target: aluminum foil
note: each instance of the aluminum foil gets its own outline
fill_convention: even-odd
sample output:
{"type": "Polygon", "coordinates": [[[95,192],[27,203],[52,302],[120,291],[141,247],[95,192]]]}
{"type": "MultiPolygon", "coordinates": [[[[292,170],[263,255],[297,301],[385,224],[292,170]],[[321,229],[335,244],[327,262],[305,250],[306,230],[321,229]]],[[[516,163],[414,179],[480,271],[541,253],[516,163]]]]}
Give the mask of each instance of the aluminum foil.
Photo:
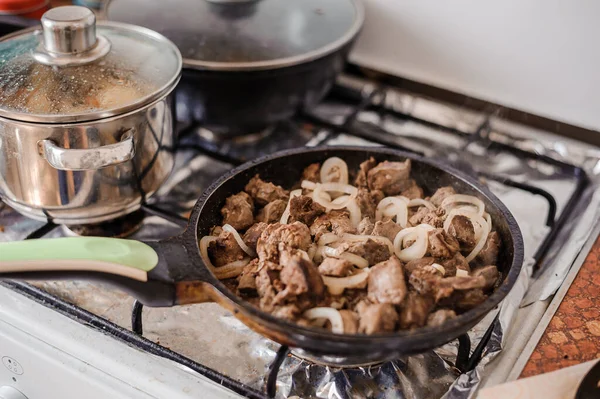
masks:
{"type": "MultiPolygon", "coordinates": [[[[493,182],[487,182],[492,190],[508,207],[517,219],[525,240],[526,263],[514,288],[498,309],[487,315],[469,334],[473,349],[493,321],[499,315],[481,361],[474,371],[462,374],[454,367],[458,343],[454,342],[425,353],[367,367],[353,368],[335,368],[314,364],[292,356],[287,357],[280,370],[277,380],[277,398],[432,398],[465,399],[474,397],[486,366],[501,354],[511,322],[522,305],[549,297],[559,287],[600,216],[600,153],[597,149],[553,135],[506,123],[496,117],[488,118],[489,126],[485,137],[473,142],[413,121],[384,118],[372,112],[361,112],[351,126],[373,135],[381,134],[372,126],[379,126],[393,133],[392,140],[403,146],[446,161],[468,173],[480,171],[504,175],[548,190],[556,199],[559,215],[575,185],[575,179],[543,163],[524,160],[508,153],[487,150],[488,139],[500,141],[531,151],[561,159],[584,167],[591,178],[591,183],[581,195],[573,214],[544,259],[543,272],[533,273],[533,255],[548,231],[545,222],[548,206],[544,198],[493,182]]],[[[273,361],[278,345],[252,332],[231,315],[213,303],[165,309],[144,309],[144,336],[206,366],[259,390],[263,390],[268,366],[273,361]]],[[[216,178],[230,169],[231,165],[188,150],[178,151],[176,170],[152,202],[182,214],[188,212],[202,191],[216,178]]],[[[35,284],[51,293],[129,329],[133,298],[110,287],[98,283],[53,281],[35,284]]],[[[382,101],[399,110],[433,122],[474,132],[488,116],[444,105],[403,93],[391,92],[382,101]]],[[[272,136],[286,139],[267,141],[269,146],[252,143],[230,143],[219,151],[250,159],[262,149],[266,152],[298,145],[320,143],[329,132],[307,133],[300,124],[288,124],[272,136]]],[[[5,206],[0,212],[0,242],[22,239],[42,223],[27,220],[5,206]]],[[[147,217],[134,239],[158,239],[178,234],[180,228],[157,217],[147,217]]],[[[317,110],[319,116],[341,123],[352,110],[347,105],[326,103],[317,110]]],[[[341,133],[326,144],[376,144],[341,133]]],[[[55,237],[69,234],[67,230],[58,227],[48,235],[55,237]]],[[[193,135],[185,139],[190,146],[201,137],[193,135]]]]}

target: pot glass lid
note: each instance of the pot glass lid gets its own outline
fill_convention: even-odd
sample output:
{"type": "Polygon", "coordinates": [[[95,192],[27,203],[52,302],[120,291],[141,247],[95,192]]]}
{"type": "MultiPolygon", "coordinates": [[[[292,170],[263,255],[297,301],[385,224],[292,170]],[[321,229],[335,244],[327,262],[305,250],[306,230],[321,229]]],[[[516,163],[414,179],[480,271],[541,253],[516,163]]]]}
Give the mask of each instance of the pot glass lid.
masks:
{"type": "Polygon", "coordinates": [[[87,7],[67,6],[53,9],[45,13],[42,19],[42,28],[33,28],[0,38],[0,115],[12,119],[35,122],[67,122],[91,120],[117,115],[137,108],[155,100],[172,90],[179,78],[181,69],[181,56],[175,45],[161,35],[147,29],[125,24],[109,23],[96,23],[94,14],[87,7]]]}
{"type": "Polygon", "coordinates": [[[359,0],[182,0],[157,1],[136,0],[110,0],[105,13],[109,20],[131,23],[152,29],[171,39],[179,48],[184,59],[184,66],[211,69],[233,70],[248,69],[268,69],[295,64],[322,56],[339,48],[353,39],[360,29],[364,18],[363,8],[359,0]]]}

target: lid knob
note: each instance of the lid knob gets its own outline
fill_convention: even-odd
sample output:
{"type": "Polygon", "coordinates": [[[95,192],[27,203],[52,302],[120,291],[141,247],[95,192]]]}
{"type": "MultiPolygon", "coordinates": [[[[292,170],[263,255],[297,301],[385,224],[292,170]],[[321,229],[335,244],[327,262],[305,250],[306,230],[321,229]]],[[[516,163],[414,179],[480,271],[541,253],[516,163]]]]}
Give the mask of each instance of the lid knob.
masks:
{"type": "Polygon", "coordinates": [[[111,47],[110,42],[101,36],[96,36],[96,19],[94,14],[89,8],[78,6],[64,6],[51,9],[42,16],[42,24],[43,42],[34,53],[34,57],[37,61],[47,65],[59,66],[80,65],[89,63],[103,57],[109,52],[111,47]]]}
{"type": "Polygon", "coordinates": [[[87,8],[78,6],[65,6],[52,9],[46,12],[42,17],[43,37],[44,46],[47,51],[55,53],[68,54],[82,53],[92,48],[96,43],[95,14],[87,8]]]}

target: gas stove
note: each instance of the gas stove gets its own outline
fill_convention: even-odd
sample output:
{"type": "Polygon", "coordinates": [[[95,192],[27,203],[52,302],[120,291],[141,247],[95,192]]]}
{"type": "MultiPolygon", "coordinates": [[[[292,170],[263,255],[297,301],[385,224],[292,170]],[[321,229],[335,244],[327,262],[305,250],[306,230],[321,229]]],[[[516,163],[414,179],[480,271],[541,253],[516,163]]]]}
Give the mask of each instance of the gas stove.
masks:
{"type": "Polygon", "coordinates": [[[508,380],[525,355],[550,299],[571,271],[581,266],[580,252],[598,233],[600,214],[600,151],[596,147],[545,131],[537,130],[502,119],[502,108],[475,112],[390,85],[384,86],[355,74],[343,76],[327,99],[317,108],[257,134],[223,142],[197,124],[180,124],[175,148],[176,164],[174,172],[157,194],[136,213],[98,226],[63,226],[29,220],[2,203],[0,210],[0,241],[80,235],[128,236],[137,239],[159,239],[178,234],[185,228],[188,213],[198,197],[211,182],[238,164],[275,151],[302,146],[329,145],[383,145],[443,160],[485,182],[516,217],[524,236],[527,261],[517,284],[501,306],[460,339],[430,352],[381,364],[336,368],[296,357],[286,348],[260,337],[213,303],[165,309],[145,308],[128,295],[103,284],[85,281],[5,282],[0,287],[0,352],[5,368],[0,367],[0,383],[13,397],[194,398],[272,397],[329,398],[470,398],[479,386],[508,380]]]}

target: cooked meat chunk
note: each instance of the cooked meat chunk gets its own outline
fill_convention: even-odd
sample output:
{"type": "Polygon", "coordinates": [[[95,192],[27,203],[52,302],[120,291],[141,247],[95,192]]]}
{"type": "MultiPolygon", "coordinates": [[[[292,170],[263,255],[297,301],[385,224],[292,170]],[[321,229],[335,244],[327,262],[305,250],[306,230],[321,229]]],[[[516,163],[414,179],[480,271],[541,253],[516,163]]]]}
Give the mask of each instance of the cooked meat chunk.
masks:
{"type": "Polygon", "coordinates": [[[319,264],[318,270],[322,275],[338,277],[343,277],[347,276],[351,274],[353,270],[353,265],[348,261],[343,259],[331,258],[328,257],[324,259],[320,265],[319,264]]]}
{"type": "Polygon", "coordinates": [[[437,228],[443,228],[443,220],[441,217],[445,212],[441,209],[431,210],[424,206],[419,208],[418,208],[417,212],[409,218],[409,222],[412,226],[416,226],[420,224],[428,224],[437,228]]]}
{"type": "Polygon", "coordinates": [[[410,261],[404,265],[405,272],[407,277],[415,270],[419,269],[425,266],[429,266],[436,262],[436,259],[432,257],[423,257],[425,258],[417,259],[410,261]]]}
{"type": "Polygon", "coordinates": [[[372,334],[390,332],[394,331],[398,319],[398,315],[393,305],[388,303],[378,304],[370,304],[364,301],[356,305],[356,310],[359,316],[359,333],[372,334]]]}
{"type": "Polygon", "coordinates": [[[357,229],[351,224],[349,211],[343,210],[333,210],[328,213],[319,216],[310,227],[310,232],[314,237],[316,242],[323,234],[331,232],[335,233],[337,235],[341,236],[346,233],[355,234],[357,229]]]}
{"type": "Polygon", "coordinates": [[[401,226],[391,220],[387,220],[385,221],[377,221],[372,231],[372,235],[382,236],[388,238],[393,243],[398,232],[402,229],[401,226]]]}
{"type": "Polygon", "coordinates": [[[418,199],[423,198],[424,194],[423,189],[417,185],[416,181],[414,179],[410,179],[410,186],[402,191],[401,195],[408,198],[409,199],[418,199]]]}
{"type": "Polygon", "coordinates": [[[260,260],[267,260],[278,263],[279,258],[279,253],[278,244],[282,243],[288,246],[306,251],[311,243],[310,231],[307,226],[299,222],[284,225],[277,223],[269,225],[262,233],[257,242],[257,253],[260,260]]]}
{"type": "Polygon", "coordinates": [[[253,177],[245,187],[245,191],[252,197],[257,205],[263,206],[277,199],[287,201],[289,196],[289,192],[281,187],[269,182],[263,181],[258,174],[253,177]]]}
{"type": "Polygon", "coordinates": [[[210,259],[214,266],[218,267],[223,266],[232,262],[240,260],[245,257],[245,253],[237,243],[232,233],[225,231],[223,231],[216,240],[210,243],[208,247],[208,254],[210,259]]]}
{"type": "Polygon", "coordinates": [[[456,313],[452,310],[446,309],[440,309],[432,313],[431,313],[427,319],[427,325],[432,327],[436,327],[440,326],[449,320],[456,317],[456,313]]]}
{"type": "Polygon", "coordinates": [[[357,227],[357,230],[358,234],[363,235],[371,235],[374,228],[374,224],[373,223],[369,217],[364,217],[361,221],[357,227]]]}
{"type": "Polygon", "coordinates": [[[371,268],[368,280],[368,299],[373,302],[378,303],[384,303],[401,304],[406,295],[407,289],[404,274],[401,262],[395,256],[391,256],[388,260],[377,264],[371,268]]]}
{"type": "Polygon", "coordinates": [[[460,292],[460,290],[454,298],[453,305],[459,309],[465,311],[473,308],[485,301],[487,299],[487,295],[484,294],[482,289],[474,289],[465,291],[460,292]]]}
{"type": "Polygon", "coordinates": [[[424,266],[424,267],[414,270],[409,277],[409,283],[415,290],[421,294],[432,294],[437,302],[444,298],[448,298],[456,291],[464,291],[481,288],[485,286],[485,280],[482,276],[472,277],[474,276],[456,277],[452,277],[442,278],[441,274],[437,270],[430,266],[424,266]]]}
{"type": "Polygon", "coordinates": [[[463,255],[459,252],[456,252],[452,258],[444,260],[440,260],[439,264],[440,263],[444,268],[446,272],[445,275],[446,277],[455,276],[458,269],[463,270],[470,272],[470,268],[468,263],[463,255]]]}
{"type": "Polygon", "coordinates": [[[358,187],[367,187],[368,183],[367,182],[367,174],[371,169],[375,167],[377,163],[372,156],[370,159],[361,163],[359,167],[359,171],[355,180],[355,185],[358,187]]]}
{"type": "Polygon", "coordinates": [[[423,266],[413,270],[408,280],[409,284],[414,288],[414,290],[421,294],[430,294],[435,292],[440,281],[442,277],[438,270],[430,266],[423,266]]]}
{"type": "Polygon", "coordinates": [[[398,195],[403,191],[411,187],[411,181],[410,177],[411,163],[409,158],[404,162],[393,162],[385,161],[380,163],[376,166],[368,171],[367,176],[368,187],[372,190],[381,190],[388,196],[398,195]]]}
{"type": "Polygon", "coordinates": [[[494,287],[500,277],[500,274],[496,266],[490,265],[491,266],[486,266],[478,268],[473,271],[472,276],[476,277],[480,276],[485,279],[485,284],[483,288],[484,290],[488,290],[494,287]]]}
{"type": "Polygon", "coordinates": [[[342,318],[343,323],[343,327],[344,333],[349,334],[357,334],[358,330],[359,321],[358,314],[350,310],[340,310],[339,312],[342,318]]]}
{"type": "Polygon", "coordinates": [[[456,238],[460,245],[461,251],[471,251],[476,244],[475,238],[475,234],[473,225],[469,218],[465,216],[461,215],[457,215],[453,217],[449,227],[448,228],[448,233],[452,236],[456,238]]]}
{"type": "Polygon", "coordinates": [[[290,200],[290,222],[297,221],[310,226],[314,222],[317,217],[325,212],[325,208],[313,201],[311,197],[302,195],[301,196],[295,197],[290,200]]]}
{"type": "Polygon", "coordinates": [[[366,188],[359,188],[358,193],[356,199],[358,205],[361,211],[361,215],[364,217],[369,217],[373,219],[375,218],[375,213],[377,205],[374,198],[366,188]]]}
{"type": "Polygon", "coordinates": [[[487,265],[496,265],[497,263],[500,246],[500,238],[497,232],[493,230],[488,236],[486,242],[481,250],[474,260],[473,260],[475,264],[482,266],[487,265]]]}
{"type": "Polygon", "coordinates": [[[246,192],[241,192],[227,198],[224,207],[220,210],[223,217],[223,224],[229,224],[237,230],[243,230],[252,225],[254,217],[253,215],[254,209],[254,205],[251,197],[246,192]]]}
{"type": "MultiPolygon", "coordinates": [[[[322,300],[325,293],[325,286],[316,266],[298,250],[292,249],[282,250],[282,258],[284,258],[283,253],[287,253],[285,256],[286,260],[280,275],[281,282],[285,285],[285,289],[278,294],[279,297],[284,298],[291,296],[297,297],[296,305],[303,310],[315,305],[318,301],[322,300]]],[[[288,298],[287,303],[291,300],[288,298]]]]}
{"type": "Polygon", "coordinates": [[[242,272],[238,278],[238,284],[237,288],[240,293],[252,296],[257,295],[256,277],[258,274],[259,263],[258,259],[254,259],[244,268],[242,272]]]}
{"type": "Polygon", "coordinates": [[[275,309],[271,312],[273,316],[286,320],[291,321],[296,321],[300,317],[301,311],[295,304],[290,304],[292,305],[277,306],[273,308],[275,309]]]}
{"type": "Polygon", "coordinates": [[[385,198],[385,195],[383,191],[379,190],[372,190],[371,189],[370,194],[373,199],[375,203],[375,204],[379,204],[380,201],[385,198]]]}
{"type": "Polygon", "coordinates": [[[456,194],[454,188],[450,186],[445,186],[447,187],[442,187],[437,190],[430,198],[430,202],[437,207],[439,207],[445,198],[449,197],[448,196],[456,194]]]}
{"type": "Polygon", "coordinates": [[[219,236],[223,231],[223,230],[222,226],[213,226],[210,231],[210,234],[208,235],[215,236],[219,236]]]}
{"type": "Polygon", "coordinates": [[[245,244],[256,251],[257,242],[261,235],[264,230],[268,227],[268,223],[259,222],[251,226],[242,237],[245,244]]]}
{"type": "Polygon", "coordinates": [[[307,180],[316,183],[320,181],[320,164],[318,163],[313,163],[306,167],[303,171],[301,180],[307,180]]]}
{"type": "Polygon", "coordinates": [[[456,239],[445,232],[442,227],[431,231],[428,234],[429,241],[428,252],[430,255],[436,258],[449,258],[453,257],[455,253],[459,251],[460,247],[459,243],[456,239]]]}
{"type": "Polygon", "coordinates": [[[260,222],[269,223],[274,223],[279,222],[287,206],[287,202],[285,200],[277,199],[271,202],[270,202],[262,208],[259,211],[256,217],[256,221],[260,222]]]}
{"type": "Polygon", "coordinates": [[[390,258],[391,254],[387,245],[378,241],[369,238],[365,242],[359,241],[350,242],[347,251],[354,254],[364,258],[368,261],[369,265],[374,265],[378,263],[382,262],[390,258]]]}
{"type": "Polygon", "coordinates": [[[429,295],[420,295],[414,291],[410,291],[407,296],[404,302],[401,304],[399,312],[399,324],[401,328],[406,329],[416,328],[424,326],[431,311],[434,307],[434,299],[429,295]]]}
{"type": "Polygon", "coordinates": [[[272,311],[275,305],[276,295],[285,288],[279,278],[279,271],[283,268],[280,265],[269,261],[259,261],[258,273],[255,282],[256,288],[260,298],[260,308],[268,312],[272,311]]]}

